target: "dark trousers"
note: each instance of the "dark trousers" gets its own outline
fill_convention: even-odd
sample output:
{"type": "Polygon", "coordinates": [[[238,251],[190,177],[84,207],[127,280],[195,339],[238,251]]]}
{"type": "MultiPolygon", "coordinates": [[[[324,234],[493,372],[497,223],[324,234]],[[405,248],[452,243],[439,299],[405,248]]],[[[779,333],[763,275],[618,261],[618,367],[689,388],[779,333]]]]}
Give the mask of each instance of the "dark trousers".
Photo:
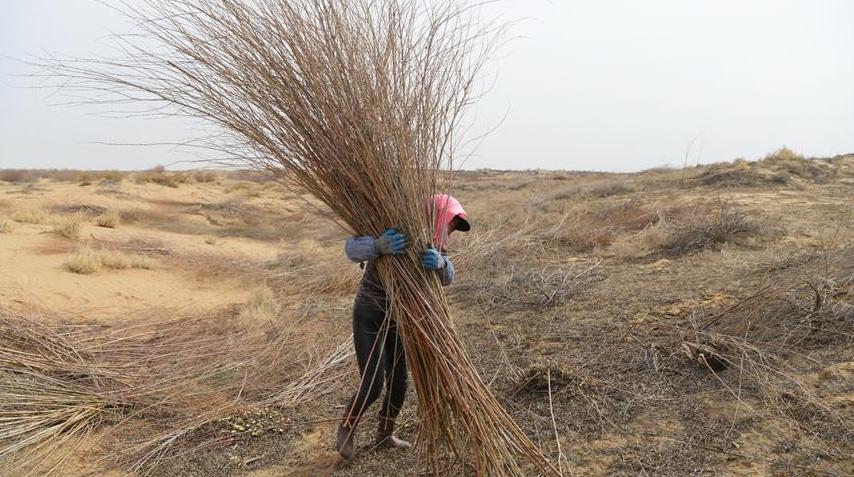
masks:
{"type": "Polygon", "coordinates": [[[352,426],[356,425],[366,409],[378,399],[385,383],[386,391],[379,414],[383,418],[396,418],[404,403],[407,387],[407,369],[403,344],[399,336],[396,324],[391,317],[386,317],[386,304],[378,304],[376,300],[359,296],[356,300],[353,313],[353,333],[355,349],[361,378],[359,387],[345,413],[344,422],[352,426]]]}

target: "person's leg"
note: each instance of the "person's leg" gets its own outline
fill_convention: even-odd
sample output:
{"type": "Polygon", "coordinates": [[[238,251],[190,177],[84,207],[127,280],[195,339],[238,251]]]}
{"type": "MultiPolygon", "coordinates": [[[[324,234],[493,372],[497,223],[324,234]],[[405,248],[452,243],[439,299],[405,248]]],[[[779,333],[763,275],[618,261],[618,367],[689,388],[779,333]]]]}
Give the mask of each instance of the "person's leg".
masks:
{"type": "Polygon", "coordinates": [[[381,447],[404,448],[411,447],[411,444],[394,436],[395,421],[403,405],[406,396],[408,377],[405,354],[402,341],[399,336],[397,327],[392,320],[389,320],[389,331],[386,338],[384,359],[385,363],[386,393],[379,414],[379,425],[376,438],[376,445],[381,447]]]}
{"type": "Polygon", "coordinates": [[[363,300],[356,299],[353,314],[353,337],[356,356],[360,374],[360,380],[359,387],[345,410],[338,432],[337,441],[339,453],[346,458],[350,458],[353,453],[353,434],[358,423],[365,410],[378,398],[381,393],[384,379],[384,362],[383,358],[387,331],[382,325],[385,318],[385,312],[375,306],[371,306],[363,300]]]}

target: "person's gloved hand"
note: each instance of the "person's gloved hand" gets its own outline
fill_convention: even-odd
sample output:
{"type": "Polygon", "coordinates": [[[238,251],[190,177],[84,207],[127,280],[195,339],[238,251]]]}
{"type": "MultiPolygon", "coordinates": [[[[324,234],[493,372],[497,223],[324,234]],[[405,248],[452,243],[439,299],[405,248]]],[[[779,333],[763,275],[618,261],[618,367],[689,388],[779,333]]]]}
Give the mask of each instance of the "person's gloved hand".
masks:
{"type": "Polygon", "coordinates": [[[385,255],[400,255],[404,253],[408,244],[406,236],[397,232],[395,229],[387,229],[379,238],[375,239],[374,246],[377,253],[385,255]]]}
{"type": "Polygon", "coordinates": [[[439,251],[433,248],[427,248],[422,254],[422,264],[424,268],[431,270],[439,270],[445,267],[446,265],[445,259],[442,256],[439,251]]]}

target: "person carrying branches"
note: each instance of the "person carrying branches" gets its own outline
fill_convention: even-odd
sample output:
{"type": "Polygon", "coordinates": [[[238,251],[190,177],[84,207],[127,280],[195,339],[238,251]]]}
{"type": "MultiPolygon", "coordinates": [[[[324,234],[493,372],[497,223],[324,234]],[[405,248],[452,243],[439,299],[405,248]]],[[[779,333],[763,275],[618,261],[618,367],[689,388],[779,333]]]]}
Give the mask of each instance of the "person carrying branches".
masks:
{"type": "MultiPolygon", "coordinates": [[[[350,260],[361,264],[365,270],[353,307],[353,340],[361,379],[359,386],[346,409],[337,433],[337,450],[346,460],[353,456],[355,430],[363,414],[380,396],[384,382],[386,391],[379,414],[379,424],[374,445],[379,448],[409,448],[412,444],[394,436],[395,421],[404,403],[407,387],[407,369],[403,343],[394,320],[389,314],[388,298],[380,281],[375,261],[382,255],[403,255],[408,245],[408,238],[394,229],[388,229],[378,239],[370,236],[348,238],[345,245],[345,253],[350,260]]],[[[421,260],[423,268],[437,272],[441,282],[446,287],[453,282],[455,275],[453,264],[445,251],[450,234],[457,230],[465,232],[470,230],[467,214],[458,200],[446,194],[433,195],[431,203],[436,217],[433,245],[422,251],[421,260]]]]}

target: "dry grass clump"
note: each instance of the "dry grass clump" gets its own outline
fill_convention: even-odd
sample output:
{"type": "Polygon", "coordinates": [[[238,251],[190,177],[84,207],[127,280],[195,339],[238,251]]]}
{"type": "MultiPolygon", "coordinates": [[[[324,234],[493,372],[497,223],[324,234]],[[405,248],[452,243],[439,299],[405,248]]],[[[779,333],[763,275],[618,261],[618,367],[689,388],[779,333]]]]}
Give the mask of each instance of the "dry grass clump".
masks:
{"type": "Polygon", "coordinates": [[[214,171],[198,171],[193,174],[193,180],[198,183],[212,183],[218,181],[218,174],[214,171]]]}
{"type": "Polygon", "coordinates": [[[130,255],[115,251],[102,251],[95,254],[102,266],[109,269],[121,270],[128,269],[139,269],[150,270],[152,267],[151,262],[145,257],[137,255],[130,255]]]}
{"type": "Polygon", "coordinates": [[[17,222],[21,223],[38,224],[44,224],[49,223],[52,219],[51,215],[43,209],[37,208],[27,209],[16,211],[11,214],[11,218],[17,222]]]}
{"type": "Polygon", "coordinates": [[[133,181],[138,184],[152,183],[172,188],[176,188],[180,185],[188,182],[190,178],[190,174],[181,172],[167,172],[164,166],[157,166],[149,170],[135,173],[133,176],[133,181]]]}
{"type": "Polygon", "coordinates": [[[119,211],[113,210],[108,210],[96,218],[96,224],[101,227],[110,228],[117,228],[121,221],[121,215],[119,211]]]}
{"type": "Polygon", "coordinates": [[[14,224],[12,220],[8,218],[2,217],[4,218],[0,218],[0,233],[11,233],[14,229],[14,224]]]}
{"type": "Polygon", "coordinates": [[[731,243],[744,236],[759,233],[763,229],[759,224],[752,221],[745,215],[740,212],[730,203],[722,202],[714,215],[697,217],[683,224],[674,224],[669,238],[662,246],[661,253],[670,256],[679,256],[698,252],[707,249],[719,247],[731,243]]]}
{"type": "Polygon", "coordinates": [[[65,262],[65,267],[73,273],[82,274],[91,274],[97,272],[101,266],[101,261],[99,256],[92,250],[85,249],[76,253],[65,262]]]}
{"type": "Polygon", "coordinates": [[[117,251],[96,251],[89,249],[82,249],[76,253],[66,261],[65,265],[67,269],[75,273],[82,274],[89,274],[94,273],[103,268],[115,270],[136,269],[151,270],[152,264],[146,257],[138,255],[130,255],[117,251]]]}
{"type": "Polygon", "coordinates": [[[510,267],[510,275],[496,283],[476,284],[474,292],[478,301],[490,309],[499,311],[542,310],[562,305],[575,294],[596,281],[601,280],[602,276],[596,272],[600,263],[596,263],[591,266],[579,269],[550,266],[539,268],[526,268],[510,267]]]}
{"type": "Polygon", "coordinates": [[[285,322],[249,330],[230,315],[153,321],[126,318],[106,324],[72,324],[41,322],[0,310],[0,418],[7,432],[0,433],[0,467],[6,475],[45,474],[55,470],[85,436],[100,435],[88,459],[121,465],[126,471],[145,475],[164,460],[187,450],[235,439],[216,427],[222,420],[271,405],[284,407],[295,406],[309,397],[341,385],[351,354],[335,346],[329,347],[319,356],[304,353],[285,322]]]}
{"type": "Polygon", "coordinates": [[[558,363],[538,363],[527,367],[514,370],[510,379],[514,381],[515,393],[520,393],[543,394],[554,392],[559,392],[564,388],[573,384],[580,379],[567,367],[558,363]]]}
{"type": "Polygon", "coordinates": [[[229,194],[240,193],[248,197],[256,198],[263,196],[263,188],[259,185],[257,183],[244,181],[240,181],[226,186],[224,191],[229,194]]]}
{"type": "Polygon", "coordinates": [[[784,146],[779,149],[773,152],[768,154],[762,159],[763,161],[783,163],[788,162],[797,162],[805,160],[804,155],[797,153],[785,146],[784,146]]]}
{"type": "Polygon", "coordinates": [[[83,222],[83,217],[78,214],[70,216],[61,218],[56,221],[53,226],[52,231],[57,234],[65,238],[72,240],[79,239],[83,222]]]}

